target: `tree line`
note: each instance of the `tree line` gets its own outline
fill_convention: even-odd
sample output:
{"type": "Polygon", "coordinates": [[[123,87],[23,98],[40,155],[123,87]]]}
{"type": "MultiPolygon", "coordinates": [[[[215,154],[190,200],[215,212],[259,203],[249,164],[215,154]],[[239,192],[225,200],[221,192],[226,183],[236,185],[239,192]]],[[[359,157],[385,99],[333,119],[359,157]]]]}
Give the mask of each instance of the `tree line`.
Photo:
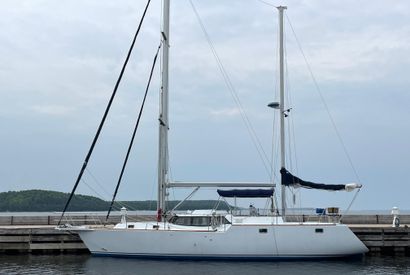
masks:
{"type": "MultiPolygon", "coordinates": [[[[62,211],[70,193],[68,193],[46,190],[25,190],[23,191],[12,191],[0,193],[0,212],[45,212],[62,211]]],[[[110,202],[101,199],[93,196],[83,195],[74,195],[69,207],[67,211],[106,211],[109,207],[110,202]]],[[[156,201],[150,200],[145,201],[119,201],[115,203],[114,209],[118,210],[123,206],[130,210],[156,210],[156,201]]],[[[191,200],[183,203],[177,210],[211,209],[213,209],[219,202],[215,200],[191,200]]],[[[223,201],[219,203],[218,210],[225,210],[229,208],[227,204],[223,201]]],[[[168,206],[171,210],[180,201],[168,201],[168,206]]]]}

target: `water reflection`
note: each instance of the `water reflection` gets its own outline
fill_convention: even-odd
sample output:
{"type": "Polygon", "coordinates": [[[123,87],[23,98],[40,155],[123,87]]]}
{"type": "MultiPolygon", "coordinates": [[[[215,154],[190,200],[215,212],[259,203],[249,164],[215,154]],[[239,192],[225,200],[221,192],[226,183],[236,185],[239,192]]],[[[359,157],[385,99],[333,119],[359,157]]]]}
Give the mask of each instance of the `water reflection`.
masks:
{"type": "Polygon", "coordinates": [[[386,257],[367,257],[360,260],[305,262],[229,262],[207,261],[164,261],[129,259],[124,259],[104,257],[92,257],[88,255],[2,255],[0,258],[0,274],[121,274],[165,274],[169,275],[178,274],[184,275],[201,274],[211,275],[212,274],[233,274],[237,275],[246,274],[301,274],[306,275],[307,273],[314,274],[410,274],[410,259],[404,257],[400,258],[386,257]]]}

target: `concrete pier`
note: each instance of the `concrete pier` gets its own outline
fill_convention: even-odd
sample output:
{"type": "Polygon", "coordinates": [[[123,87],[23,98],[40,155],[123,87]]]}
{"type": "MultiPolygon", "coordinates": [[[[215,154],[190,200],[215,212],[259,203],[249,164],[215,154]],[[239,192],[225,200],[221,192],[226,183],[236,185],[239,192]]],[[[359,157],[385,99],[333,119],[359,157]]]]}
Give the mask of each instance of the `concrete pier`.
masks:
{"type": "Polygon", "coordinates": [[[88,253],[88,250],[83,243],[77,234],[70,234],[67,232],[60,232],[54,229],[54,226],[2,226],[0,229],[0,253],[31,253],[35,254],[56,253],[88,253]]]}
{"type": "MultiPolygon", "coordinates": [[[[77,234],[70,234],[69,232],[59,231],[54,229],[58,221],[59,216],[2,216],[0,219],[0,253],[90,253],[77,234]]],[[[348,225],[351,229],[363,242],[369,249],[369,255],[380,256],[378,255],[410,256],[410,232],[409,228],[410,220],[410,215],[404,216],[400,216],[402,223],[400,227],[391,227],[392,217],[389,215],[353,215],[344,217],[343,222],[348,225]]],[[[101,226],[104,216],[88,215],[76,215],[69,218],[66,222],[101,226]]],[[[152,220],[156,217],[144,215],[145,216],[128,216],[129,220],[141,221],[146,220],[152,220]]],[[[120,221],[120,216],[112,216],[108,222],[112,224],[120,221]]],[[[292,217],[296,220],[307,220],[307,217],[292,217]]],[[[332,219],[335,217],[327,217],[332,219]]]]}
{"type": "Polygon", "coordinates": [[[369,249],[369,255],[379,256],[382,255],[405,256],[410,256],[410,231],[408,225],[403,225],[399,227],[392,227],[388,225],[378,225],[372,224],[366,225],[360,224],[362,225],[348,225],[351,229],[356,235],[369,249]]]}

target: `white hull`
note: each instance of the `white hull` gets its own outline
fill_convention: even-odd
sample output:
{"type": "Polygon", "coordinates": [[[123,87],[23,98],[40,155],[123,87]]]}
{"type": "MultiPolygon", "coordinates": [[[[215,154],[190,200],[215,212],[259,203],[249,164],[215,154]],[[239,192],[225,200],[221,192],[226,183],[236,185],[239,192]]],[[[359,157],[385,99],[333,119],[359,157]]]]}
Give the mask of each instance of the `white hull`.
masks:
{"type": "MultiPolygon", "coordinates": [[[[346,225],[336,224],[315,224],[283,223],[281,224],[252,224],[228,225],[215,231],[211,231],[206,228],[190,230],[186,227],[167,229],[161,228],[157,229],[74,229],[80,236],[93,255],[125,256],[164,258],[233,259],[237,258],[252,259],[308,258],[341,257],[362,254],[369,251],[364,245],[352,232],[346,225]],[[266,229],[267,233],[260,233],[260,229],[266,229]],[[316,232],[317,229],[323,229],[323,232],[316,232]]],[[[137,225],[152,228],[153,223],[134,223],[137,225]]]]}

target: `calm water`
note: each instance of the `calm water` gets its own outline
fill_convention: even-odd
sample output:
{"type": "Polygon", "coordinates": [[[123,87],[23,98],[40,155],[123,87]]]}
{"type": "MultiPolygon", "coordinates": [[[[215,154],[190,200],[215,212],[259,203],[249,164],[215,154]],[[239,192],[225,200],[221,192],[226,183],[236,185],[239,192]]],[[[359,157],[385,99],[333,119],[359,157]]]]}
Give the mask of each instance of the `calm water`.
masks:
{"type": "Polygon", "coordinates": [[[237,275],[246,274],[302,274],[306,275],[329,274],[410,274],[410,258],[372,257],[368,257],[361,260],[349,261],[296,262],[213,262],[203,261],[199,262],[187,261],[163,261],[128,259],[107,258],[93,257],[86,255],[58,255],[54,256],[34,255],[4,255],[0,257],[0,274],[145,274],[165,274],[169,275],[178,274],[196,275],[201,274],[213,275],[214,274],[233,274],[237,275]]]}

